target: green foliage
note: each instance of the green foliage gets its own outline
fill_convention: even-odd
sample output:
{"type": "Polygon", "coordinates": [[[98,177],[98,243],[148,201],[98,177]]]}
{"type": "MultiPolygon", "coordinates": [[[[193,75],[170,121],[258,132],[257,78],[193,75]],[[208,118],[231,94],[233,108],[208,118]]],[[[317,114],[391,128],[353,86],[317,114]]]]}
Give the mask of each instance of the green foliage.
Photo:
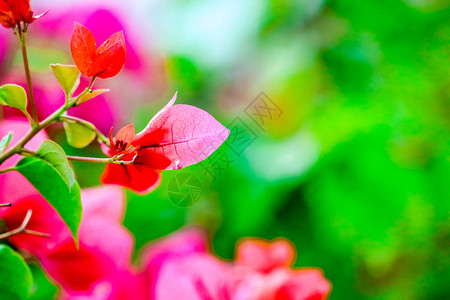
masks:
{"type": "Polygon", "coordinates": [[[0,294],[2,299],[7,300],[14,300],[29,299],[33,282],[32,274],[28,266],[20,254],[17,253],[8,246],[6,245],[0,245],[0,294]]]}
{"type": "Polygon", "coordinates": [[[64,124],[64,128],[66,133],[67,141],[72,147],[79,148],[83,148],[87,146],[95,139],[96,135],[95,131],[93,129],[95,128],[93,124],[86,122],[83,124],[67,121],[64,124]]]}
{"type": "Polygon", "coordinates": [[[78,86],[80,82],[80,73],[77,67],[73,65],[50,64],[51,68],[60,85],[64,91],[67,95],[71,96],[78,86]]]}
{"type": "Polygon", "coordinates": [[[80,188],[77,182],[74,181],[71,190],[63,177],[55,167],[50,163],[37,157],[25,157],[18,162],[16,166],[17,171],[21,173],[56,210],[62,218],[70,230],[76,243],[78,243],[78,229],[81,221],[82,211],[82,207],[80,195],[80,188]]]}
{"type": "Polygon", "coordinates": [[[0,105],[8,106],[16,108],[22,111],[26,112],[27,102],[27,95],[25,91],[21,86],[14,84],[7,84],[0,87],[0,105]]]}

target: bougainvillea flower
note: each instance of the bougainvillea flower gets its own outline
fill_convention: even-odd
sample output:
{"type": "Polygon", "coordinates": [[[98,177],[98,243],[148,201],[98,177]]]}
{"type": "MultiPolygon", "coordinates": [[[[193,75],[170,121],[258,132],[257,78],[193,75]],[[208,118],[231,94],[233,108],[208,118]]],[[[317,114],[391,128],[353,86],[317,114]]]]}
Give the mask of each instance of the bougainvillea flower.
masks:
{"type": "Polygon", "coordinates": [[[178,232],[157,242],[151,244],[143,251],[143,259],[146,267],[145,272],[150,292],[150,299],[161,300],[174,300],[179,299],[202,300],[209,299],[226,300],[230,300],[231,265],[220,260],[213,255],[207,252],[206,237],[204,232],[195,228],[190,228],[178,232]]]}
{"type": "Polygon", "coordinates": [[[116,76],[124,67],[126,55],[126,49],[124,36],[122,31],[113,34],[97,49],[95,39],[91,31],[79,23],[75,22],[74,28],[71,40],[71,48],[72,56],[76,65],[82,74],[88,77],[96,76],[104,79],[116,76]]]}
{"type": "Polygon", "coordinates": [[[0,24],[7,28],[11,28],[15,27],[18,23],[22,22],[30,24],[42,16],[48,12],[46,12],[37,16],[33,17],[33,12],[30,6],[30,0],[0,0],[0,24]]]}
{"type": "Polygon", "coordinates": [[[234,274],[236,281],[233,292],[233,300],[274,300],[278,299],[289,300],[316,300],[327,299],[331,289],[331,283],[323,276],[323,272],[319,269],[313,268],[305,268],[291,269],[295,258],[295,248],[288,240],[279,238],[271,242],[260,239],[246,239],[237,244],[234,274]]]}
{"type": "Polygon", "coordinates": [[[101,177],[101,182],[122,185],[140,193],[145,193],[150,191],[158,185],[161,179],[160,173],[164,170],[170,170],[179,169],[200,162],[210,155],[225,141],[229,134],[229,130],[222,125],[204,110],[188,105],[174,105],[176,98],[176,93],[169,103],[153,117],[145,129],[136,135],[132,124],[121,129],[114,139],[110,136],[110,148],[104,149],[105,153],[111,157],[118,156],[124,161],[133,161],[132,164],[123,165],[111,163],[107,165],[101,177]]]}
{"type": "MultiPolygon", "coordinates": [[[[123,116],[120,114],[118,98],[114,93],[104,93],[91,100],[86,102],[79,106],[71,108],[68,114],[90,122],[100,131],[105,134],[109,132],[111,125],[122,120],[123,116]],[[101,114],[97,113],[101,110],[101,114]]],[[[50,82],[45,78],[36,77],[33,81],[33,93],[35,97],[36,108],[39,119],[45,119],[64,104],[65,100],[64,91],[59,86],[56,80],[50,82]]],[[[16,119],[23,116],[22,112],[14,108],[4,106],[0,106],[4,119],[16,119]]],[[[27,87],[25,78],[14,75],[0,78],[0,85],[5,83],[14,82],[23,87],[26,91],[27,87]]],[[[89,83],[89,79],[83,76],[80,80],[80,86],[75,92],[75,94],[80,94],[89,83]]],[[[0,35],[0,44],[1,42],[1,33],[0,35]]],[[[0,53],[2,49],[0,46],[0,53]]]]}
{"type": "Polygon", "coordinates": [[[307,268],[299,270],[294,270],[286,268],[278,268],[271,272],[266,274],[255,272],[250,272],[241,277],[234,286],[232,300],[323,300],[327,299],[331,289],[331,284],[325,278],[321,269],[307,268]]]}
{"type": "Polygon", "coordinates": [[[273,242],[253,239],[244,240],[237,247],[237,260],[233,262],[226,262],[211,254],[207,245],[205,233],[196,227],[182,230],[151,244],[144,249],[143,253],[144,273],[150,293],[150,299],[161,300],[189,299],[198,300],[316,300],[327,299],[332,285],[326,279],[320,269],[308,268],[292,269],[291,265],[295,256],[295,250],[289,241],[282,239],[278,239],[273,242]],[[265,258],[269,261],[266,266],[262,263],[265,258]],[[249,258],[249,255],[258,256],[255,260],[249,258]]]}
{"type": "Polygon", "coordinates": [[[243,267],[249,268],[256,271],[264,273],[268,273],[278,267],[282,266],[291,267],[295,260],[295,249],[291,242],[283,238],[279,238],[271,242],[261,239],[252,239],[248,238],[238,243],[236,250],[236,265],[243,267]]]}

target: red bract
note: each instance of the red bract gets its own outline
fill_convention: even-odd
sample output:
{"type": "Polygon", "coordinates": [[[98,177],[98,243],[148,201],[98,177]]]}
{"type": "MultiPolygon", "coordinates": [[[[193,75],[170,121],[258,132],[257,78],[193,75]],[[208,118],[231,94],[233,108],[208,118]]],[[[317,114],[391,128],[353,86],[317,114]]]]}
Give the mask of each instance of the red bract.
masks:
{"type": "Polygon", "coordinates": [[[88,77],[96,76],[103,79],[116,76],[124,68],[126,54],[125,39],[122,31],[113,34],[97,49],[95,39],[91,31],[79,23],[75,22],[74,28],[71,40],[71,48],[72,56],[76,65],[82,74],[88,77]]]}
{"type": "Polygon", "coordinates": [[[7,28],[15,27],[18,23],[23,22],[29,24],[33,22],[37,19],[46,13],[33,17],[33,12],[30,7],[29,0],[0,0],[0,24],[7,28]]]}
{"type": "Polygon", "coordinates": [[[134,161],[129,165],[108,164],[101,178],[102,182],[122,185],[141,193],[149,192],[159,184],[161,177],[160,173],[164,170],[180,169],[203,160],[213,153],[226,139],[230,131],[222,125],[204,110],[188,105],[173,105],[176,99],[176,93],[171,101],[159,112],[152,119],[144,130],[135,136],[133,124],[129,125],[121,129],[114,139],[110,137],[111,147],[104,152],[111,157],[119,157],[124,161],[134,161]]]}

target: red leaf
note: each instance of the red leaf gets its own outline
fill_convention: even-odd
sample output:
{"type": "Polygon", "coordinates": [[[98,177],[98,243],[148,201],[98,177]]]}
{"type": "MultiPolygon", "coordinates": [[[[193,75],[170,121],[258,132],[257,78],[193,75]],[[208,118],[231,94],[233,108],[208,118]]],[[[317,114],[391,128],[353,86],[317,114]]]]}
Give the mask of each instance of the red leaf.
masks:
{"type": "Polygon", "coordinates": [[[88,77],[97,76],[104,79],[116,76],[123,68],[125,63],[126,53],[125,42],[123,32],[118,32],[112,35],[97,49],[95,39],[92,33],[87,28],[80,24],[75,22],[74,29],[71,41],[71,49],[73,58],[78,68],[82,74],[88,77]]]}
{"type": "Polygon", "coordinates": [[[227,138],[230,131],[226,128],[206,112],[198,108],[187,105],[173,105],[176,99],[176,93],[171,101],[152,119],[144,130],[136,136],[132,142],[132,146],[140,146],[138,153],[137,159],[144,154],[150,162],[153,155],[155,161],[162,156],[170,161],[170,165],[166,167],[166,170],[180,169],[203,160],[213,153],[227,138]]]}
{"type": "Polygon", "coordinates": [[[92,33],[85,27],[79,23],[75,22],[72,36],[71,41],[71,48],[72,56],[76,65],[82,74],[89,77],[96,75],[88,72],[92,63],[96,56],[96,44],[95,39],[92,33]]]}

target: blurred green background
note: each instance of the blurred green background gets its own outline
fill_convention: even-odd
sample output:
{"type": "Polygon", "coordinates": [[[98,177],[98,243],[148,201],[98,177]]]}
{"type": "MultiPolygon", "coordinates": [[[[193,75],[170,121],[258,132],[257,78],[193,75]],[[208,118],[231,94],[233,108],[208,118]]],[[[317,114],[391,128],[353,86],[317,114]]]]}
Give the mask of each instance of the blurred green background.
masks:
{"type": "MultiPolygon", "coordinates": [[[[257,236],[270,239],[280,236],[293,240],[298,252],[296,267],[312,266],[321,267],[334,286],[330,299],[448,299],[450,231],[449,210],[449,59],[450,49],[449,2],[442,0],[390,0],[380,1],[322,0],[198,1],[163,1],[150,13],[147,21],[149,26],[160,25],[154,37],[163,57],[168,86],[166,96],[150,96],[157,101],[136,106],[133,119],[138,130],[143,128],[153,114],[178,90],[180,103],[192,104],[208,111],[225,125],[232,124],[232,139],[204,163],[178,171],[165,171],[161,186],[149,195],[139,196],[127,191],[128,204],[124,224],[135,235],[137,252],[147,242],[168,234],[187,224],[198,224],[207,227],[212,234],[214,251],[222,258],[233,258],[235,243],[244,236],[257,236]],[[201,181],[202,189],[199,202],[187,208],[176,207],[168,198],[168,182],[179,173],[191,173],[201,181]],[[281,111],[266,119],[261,128],[245,110],[254,106],[263,91],[281,111]],[[249,140],[243,144],[233,139],[242,131],[249,140]],[[240,156],[234,152],[237,142],[241,148],[240,156]]],[[[103,166],[74,163],[81,185],[86,186],[96,185],[103,166]]],[[[69,154],[84,154],[67,146],[69,154]]],[[[139,8],[145,0],[134,5],[139,8]]]]}

